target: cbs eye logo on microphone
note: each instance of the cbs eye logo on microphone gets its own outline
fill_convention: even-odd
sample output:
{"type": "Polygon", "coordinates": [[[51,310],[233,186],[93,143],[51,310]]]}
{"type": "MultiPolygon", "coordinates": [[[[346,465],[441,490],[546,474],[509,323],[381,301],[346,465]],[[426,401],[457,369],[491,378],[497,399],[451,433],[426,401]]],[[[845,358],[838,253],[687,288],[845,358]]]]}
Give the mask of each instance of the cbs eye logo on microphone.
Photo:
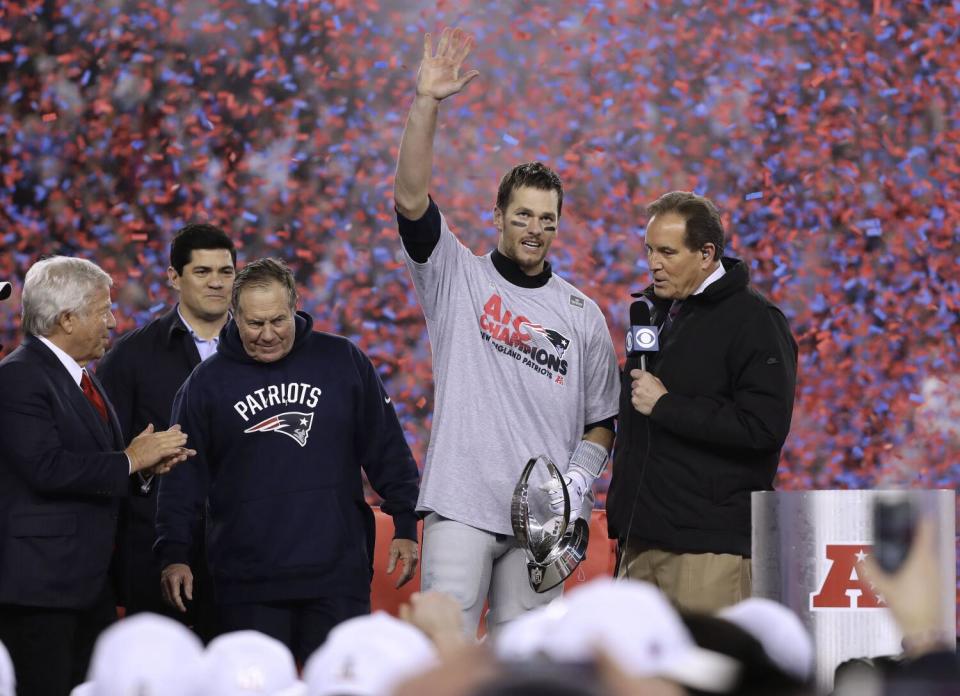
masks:
{"type": "Polygon", "coordinates": [[[656,328],[647,326],[632,326],[628,331],[626,337],[626,349],[627,353],[657,351],[659,347],[658,333],[656,328]]]}

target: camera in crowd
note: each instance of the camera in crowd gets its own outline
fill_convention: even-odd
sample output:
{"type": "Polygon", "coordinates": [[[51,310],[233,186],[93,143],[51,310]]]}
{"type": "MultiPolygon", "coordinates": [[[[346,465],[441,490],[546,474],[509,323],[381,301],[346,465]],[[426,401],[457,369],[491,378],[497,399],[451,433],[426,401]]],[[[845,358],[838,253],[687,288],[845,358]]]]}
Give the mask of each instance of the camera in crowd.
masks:
{"type": "Polygon", "coordinates": [[[896,573],[905,561],[910,551],[915,534],[918,517],[918,511],[915,503],[905,491],[889,491],[879,495],[873,507],[874,525],[874,555],[881,568],[888,573],[896,573]]]}

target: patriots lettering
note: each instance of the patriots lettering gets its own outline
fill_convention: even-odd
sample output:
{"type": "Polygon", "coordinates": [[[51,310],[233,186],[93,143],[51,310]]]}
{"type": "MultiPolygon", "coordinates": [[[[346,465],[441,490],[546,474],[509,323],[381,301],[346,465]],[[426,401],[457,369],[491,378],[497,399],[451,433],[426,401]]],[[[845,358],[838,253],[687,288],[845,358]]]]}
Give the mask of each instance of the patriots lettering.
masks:
{"type": "Polygon", "coordinates": [[[556,330],[541,325],[521,314],[516,314],[504,307],[503,301],[498,293],[492,293],[484,305],[484,312],[479,319],[481,337],[500,353],[517,361],[561,385],[565,384],[560,376],[566,375],[568,370],[568,362],[562,358],[570,345],[570,339],[556,330]]]}
{"type": "Polygon", "coordinates": [[[234,408],[244,421],[249,421],[250,417],[263,410],[273,406],[290,405],[296,404],[310,408],[315,408],[322,392],[320,388],[304,383],[296,383],[292,382],[278,385],[271,385],[267,387],[255,390],[234,404],[234,408]]]}

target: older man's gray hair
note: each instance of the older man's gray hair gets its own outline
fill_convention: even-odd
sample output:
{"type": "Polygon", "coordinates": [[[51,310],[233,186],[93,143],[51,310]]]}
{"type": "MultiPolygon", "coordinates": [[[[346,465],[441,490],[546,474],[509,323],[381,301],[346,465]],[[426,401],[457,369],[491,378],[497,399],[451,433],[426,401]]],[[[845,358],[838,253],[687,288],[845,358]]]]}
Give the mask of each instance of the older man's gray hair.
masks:
{"type": "Polygon", "coordinates": [[[295,312],[298,298],[294,276],[291,270],[282,259],[266,257],[251,262],[238,272],[234,281],[232,292],[232,308],[235,315],[240,313],[239,301],[242,291],[249,287],[266,287],[273,283],[278,283],[285,289],[288,295],[290,309],[295,312]]]}
{"type": "Polygon", "coordinates": [[[22,293],[22,328],[25,333],[45,337],[52,333],[60,316],[65,312],[77,313],[86,306],[97,291],[112,286],[112,278],[97,265],[84,259],[60,256],[54,256],[42,260],[31,266],[25,277],[22,293]]]}

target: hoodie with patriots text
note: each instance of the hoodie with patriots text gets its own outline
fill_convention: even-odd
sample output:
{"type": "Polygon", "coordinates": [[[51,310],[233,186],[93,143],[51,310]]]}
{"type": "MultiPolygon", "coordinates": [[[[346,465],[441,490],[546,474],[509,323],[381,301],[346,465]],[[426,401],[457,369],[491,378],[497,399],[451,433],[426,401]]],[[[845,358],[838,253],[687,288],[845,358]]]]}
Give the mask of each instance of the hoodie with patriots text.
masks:
{"type": "Polygon", "coordinates": [[[311,316],[297,312],[295,341],[289,354],[275,362],[256,362],[245,353],[236,324],[230,320],[221,333],[217,353],[194,370],[175,398],[171,423],[179,423],[197,454],[162,478],[158,493],[156,550],[164,566],[187,562],[195,522],[206,505],[206,541],[217,604],[276,601],[337,596],[369,597],[375,531],[373,513],[364,498],[361,468],[382,500],[382,509],[393,517],[396,537],[415,540],[419,474],[390,399],[369,359],[347,338],[313,330],[311,316]]]}

